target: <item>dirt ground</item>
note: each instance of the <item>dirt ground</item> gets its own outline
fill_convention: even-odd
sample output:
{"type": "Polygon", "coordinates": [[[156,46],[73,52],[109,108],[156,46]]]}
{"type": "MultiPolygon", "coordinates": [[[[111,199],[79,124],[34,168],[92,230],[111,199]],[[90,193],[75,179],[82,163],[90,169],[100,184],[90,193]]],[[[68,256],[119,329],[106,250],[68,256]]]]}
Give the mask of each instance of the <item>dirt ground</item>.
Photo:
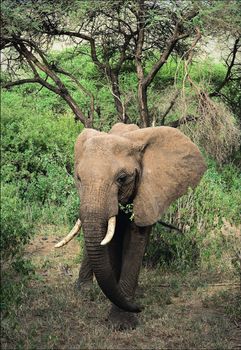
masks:
{"type": "Polygon", "coordinates": [[[241,349],[241,317],[233,316],[232,311],[239,298],[239,288],[238,281],[230,278],[197,272],[192,272],[181,275],[177,273],[164,271],[160,269],[142,269],[138,298],[145,308],[139,317],[139,325],[135,330],[119,332],[111,330],[106,319],[110,303],[95,284],[92,289],[81,294],[74,288],[74,283],[78,275],[79,262],[81,253],[79,242],[74,240],[62,249],[54,249],[54,245],[65,233],[55,227],[50,227],[38,235],[29,245],[26,252],[26,256],[31,259],[36,267],[35,277],[31,280],[21,304],[13,314],[3,319],[2,324],[2,349],[175,349],[241,349]]]}

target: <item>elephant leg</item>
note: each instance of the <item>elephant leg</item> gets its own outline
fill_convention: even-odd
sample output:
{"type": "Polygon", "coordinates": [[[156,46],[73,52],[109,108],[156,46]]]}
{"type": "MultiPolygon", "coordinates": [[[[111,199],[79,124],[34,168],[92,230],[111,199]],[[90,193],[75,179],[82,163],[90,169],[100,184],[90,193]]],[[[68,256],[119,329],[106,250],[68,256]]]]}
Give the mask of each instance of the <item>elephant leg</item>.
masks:
{"type": "Polygon", "coordinates": [[[79,276],[76,282],[76,286],[78,290],[82,290],[87,289],[91,287],[93,282],[93,271],[90,265],[86,250],[86,249],[84,246],[83,253],[83,257],[82,262],[80,267],[79,276]]]}
{"type": "MultiPolygon", "coordinates": [[[[132,223],[127,233],[126,231],[123,247],[122,264],[121,274],[119,281],[119,285],[123,293],[128,300],[133,300],[138,283],[138,279],[143,258],[151,229],[151,227],[147,227],[143,228],[138,227],[133,223],[132,223]]],[[[135,329],[138,323],[138,316],[135,314],[130,312],[126,312],[120,309],[114,305],[112,305],[109,315],[109,319],[114,329],[118,330],[135,329]]]]}

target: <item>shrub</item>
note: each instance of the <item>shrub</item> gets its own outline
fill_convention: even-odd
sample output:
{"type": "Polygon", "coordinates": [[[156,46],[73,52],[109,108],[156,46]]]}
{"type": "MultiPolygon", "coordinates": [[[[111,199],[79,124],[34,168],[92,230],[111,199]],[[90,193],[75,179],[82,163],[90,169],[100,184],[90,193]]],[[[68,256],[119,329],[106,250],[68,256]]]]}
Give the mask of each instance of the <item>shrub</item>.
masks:
{"type": "Polygon", "coordinates": [[[29,209],[25,202],[20,198],[18,190],[13,184],[6,184],[2,183],[1,194],[2,203],[1,212],[1,234],[0,238],[1,258],[4,259],[15,257],[19,253],[20,253],[24,245],[26,244],[33,233],[33,224],[29,209]]]}
{"type": "Polygon", "coordinates": [[[34,217],[40,218],[36,210],[41,211],[44,206],[66,207],[66,203],[70,204],[68,197],[77,197],[73,179],[73,151],[75,140],[82,127],[80,123],[76,124],[71,116],[65,115],[57,117],[52,113],[48,113],[36,114],[35,107],[24,99],[20,99],[18,94],[14,93],[10,95],[7,91],[3,97],[4,106],[2,120],[2,177],[3,181],[9,184],[18,184],[18,194],[21,200],[30,202],[34,212],[34,217]]]}

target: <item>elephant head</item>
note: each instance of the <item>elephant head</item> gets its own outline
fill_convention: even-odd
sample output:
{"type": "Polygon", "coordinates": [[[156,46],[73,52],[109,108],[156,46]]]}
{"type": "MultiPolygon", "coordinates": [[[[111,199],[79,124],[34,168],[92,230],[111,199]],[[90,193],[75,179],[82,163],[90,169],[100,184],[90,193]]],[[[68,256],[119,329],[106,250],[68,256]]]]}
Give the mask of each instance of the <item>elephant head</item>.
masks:
{"type": "Polygon", "coordinates": [[[121,291],[112,269],[108,252],[108,244],[115,232],[115,219],[119,211],[119,204],[133,203],[134,224],[139,227],[151,226],[158,221],[163,213],[173,201],[184,194],[189,187],[195,187],[198,183],[206,168],[203,158],[200,152],[190,139],[176,129],[168,127],[155,127],[140,129],[135,125],[127,125],[119,123],[112,127],[109,133],[99,132],[92,129],[86,129],[79,135],[75,147],[75,179],[81,200],[80,214],[88,257],[100,288],[111,301],[124,310],[135,312],[140,311],[139,307],[125,297],[121,291]]]}

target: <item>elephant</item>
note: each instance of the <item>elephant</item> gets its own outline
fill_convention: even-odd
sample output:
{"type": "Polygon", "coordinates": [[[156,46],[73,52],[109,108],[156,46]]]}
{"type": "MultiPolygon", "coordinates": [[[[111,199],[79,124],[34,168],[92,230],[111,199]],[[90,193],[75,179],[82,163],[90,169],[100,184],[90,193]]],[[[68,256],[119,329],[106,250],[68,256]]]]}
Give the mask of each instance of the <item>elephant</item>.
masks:
{"type": "Polygon", "coordinates": [[[116,123],[108,133],[90,129],[84,129],[78,137],[75,146],[75,157],[74,174],[76,186],[80,197],[80,218],[68,236],[56,246],[61,246],[69,241],[79,230],[82,224],[85,245],[82,263],[79,273],[78,284],[79,288],[92,282],[94,275],[99,286],[105,295],[112,303],[108,318],[117,329],[135,328],[138,323],[137,314],[143,309],[134,300],[141,265],[152,227],[159,219],[172,202],[187,192],[188,188],[197,186],[206,169],[205,162],[198,148],[190,139],[177,129],[167,126],[140,128],[136,125],[130,124],[116,123]],[[128,205],[132,210],[131,214],[120,209],[128,205]]]}

